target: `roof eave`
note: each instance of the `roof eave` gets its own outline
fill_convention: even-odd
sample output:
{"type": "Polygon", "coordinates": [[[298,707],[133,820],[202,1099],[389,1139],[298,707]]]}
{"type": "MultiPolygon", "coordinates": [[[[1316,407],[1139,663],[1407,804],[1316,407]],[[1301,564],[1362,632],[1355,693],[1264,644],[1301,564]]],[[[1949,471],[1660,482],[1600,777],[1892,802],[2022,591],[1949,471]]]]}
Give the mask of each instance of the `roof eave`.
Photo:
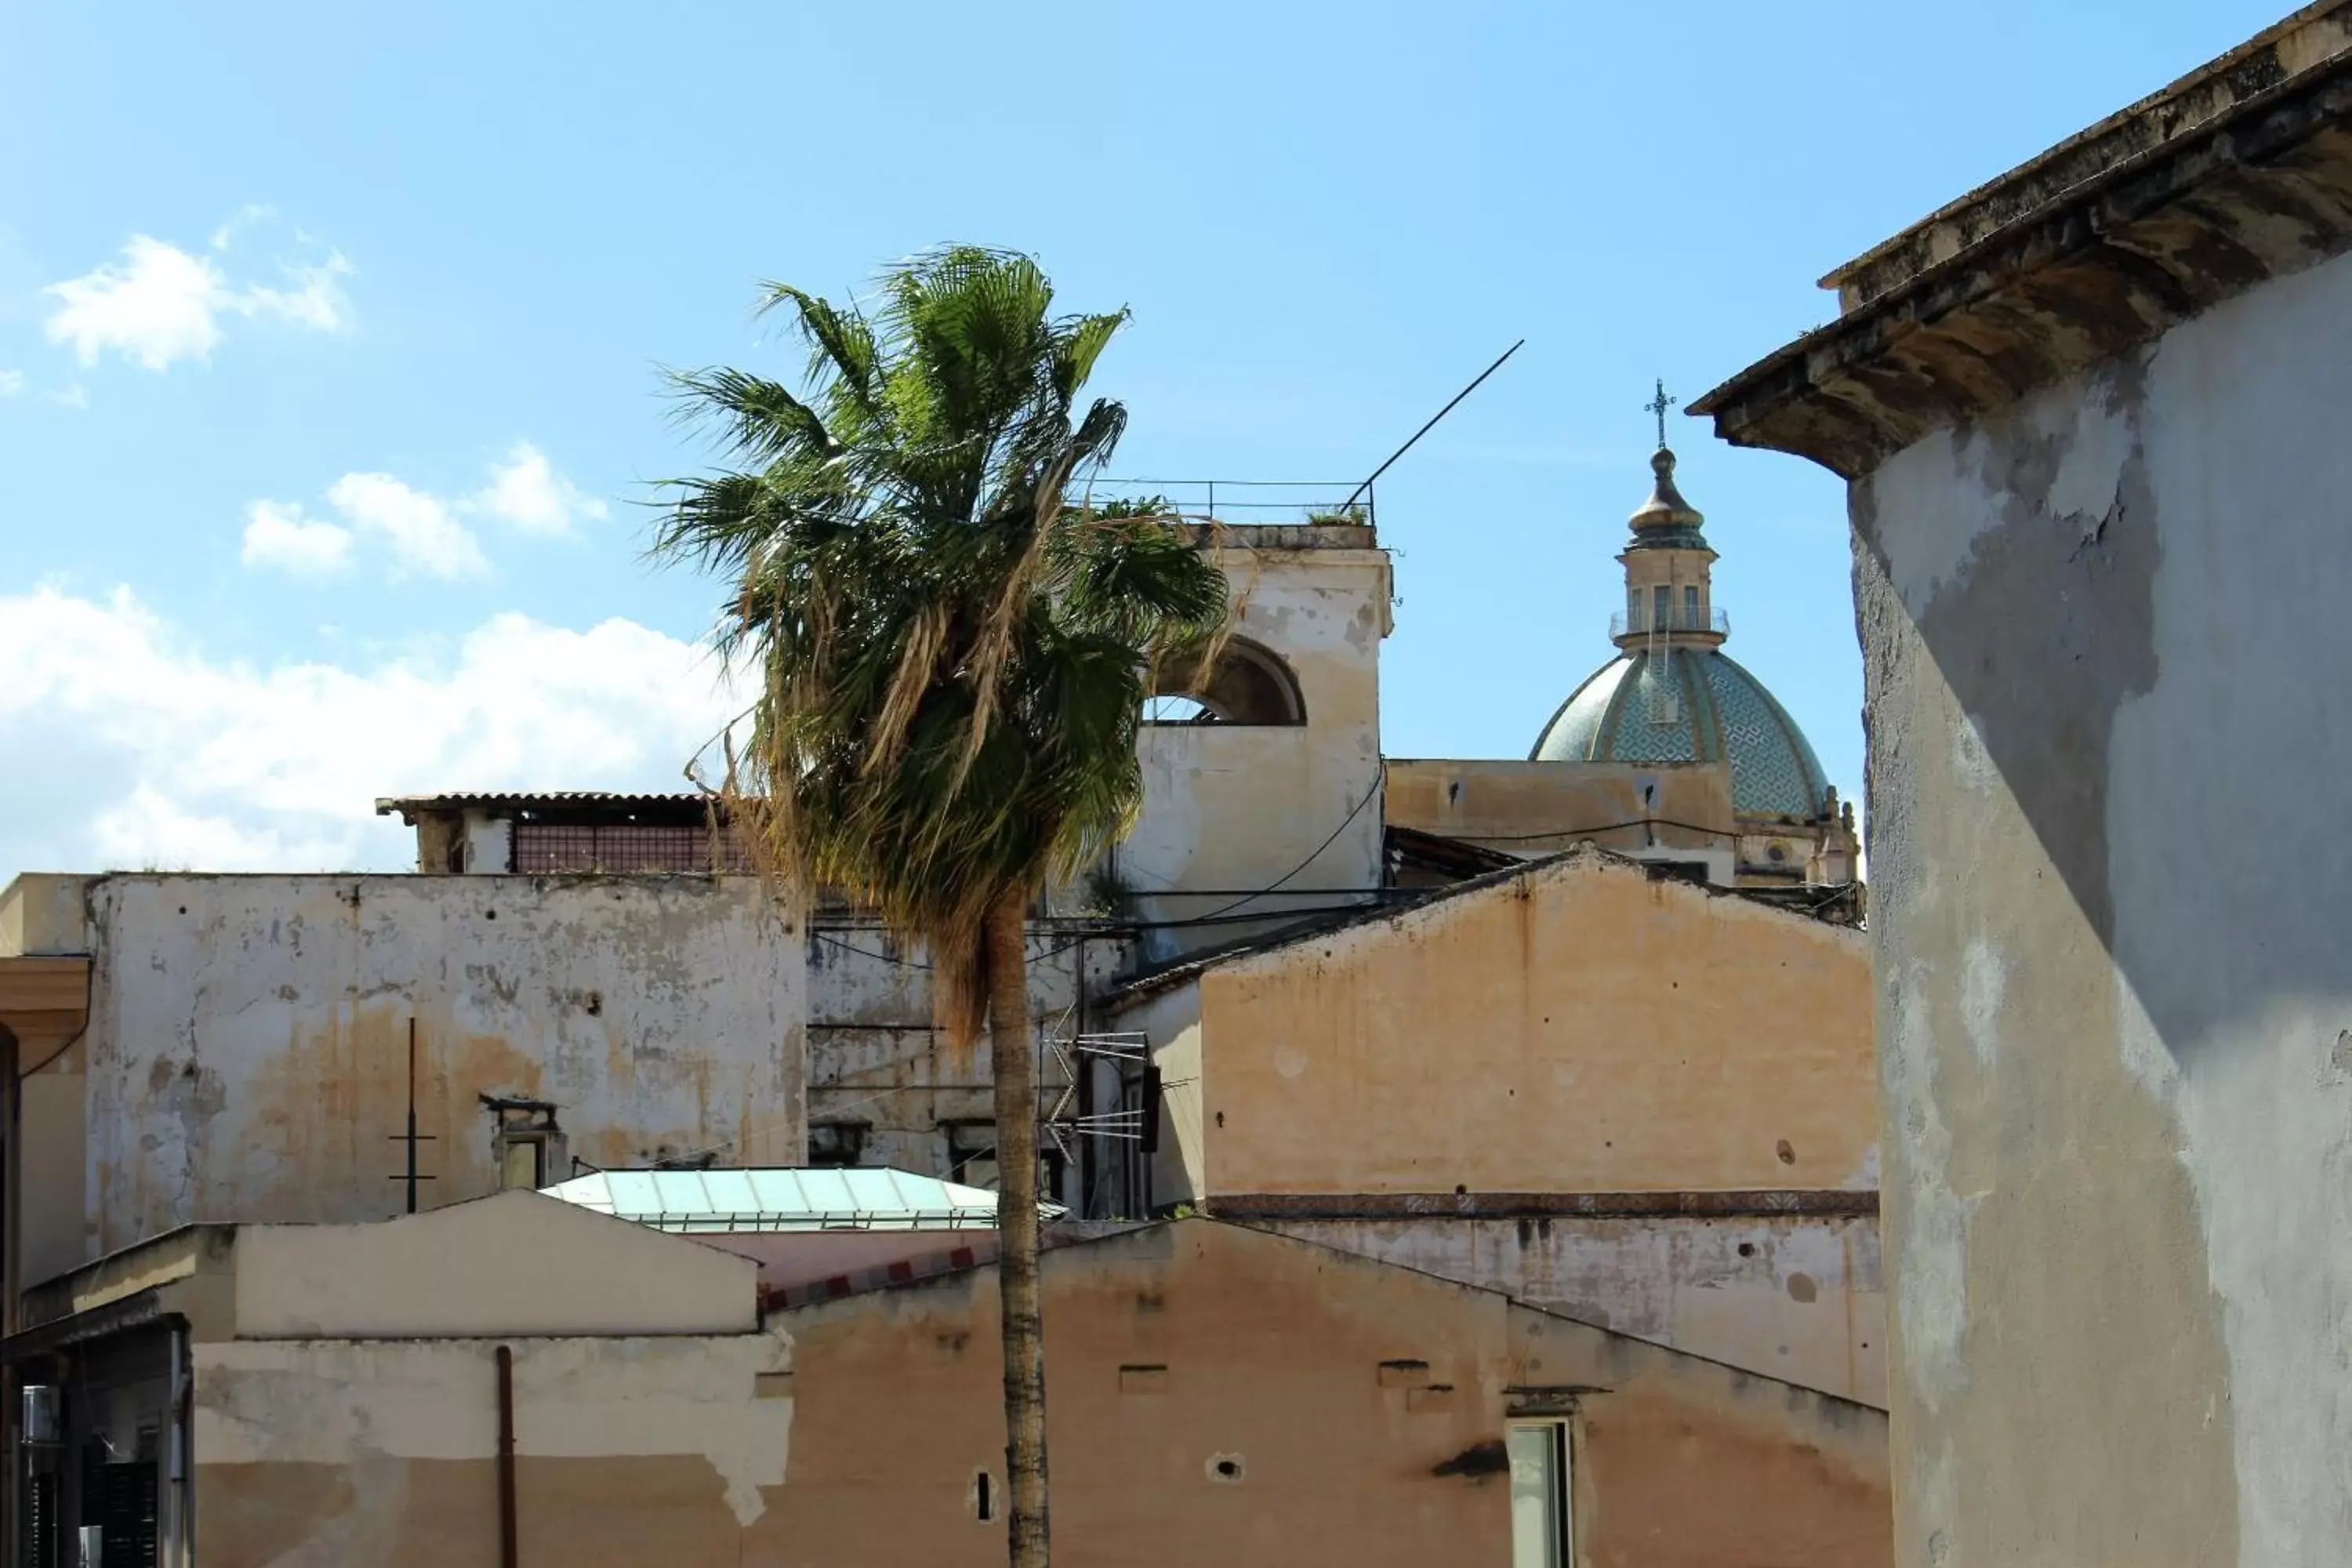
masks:
{"type": "MultiPolygon", "coordinates": [[[[2131,154],[2045,199],[1743,371],[1689,405],[1728,443],[1793,452],[1853,480],[1936,428],[1989,414],[2042,386],[2153,339],[2178,323],[2270,278],[2301,269],[2352,248],[2352,41],[2228,110],[2131,154]]],[[[2160,117],[2161,97],[2139,110],[2160,117]]],[[[2352,16],[2352,0],[2326,9],[2352,16]]]]}

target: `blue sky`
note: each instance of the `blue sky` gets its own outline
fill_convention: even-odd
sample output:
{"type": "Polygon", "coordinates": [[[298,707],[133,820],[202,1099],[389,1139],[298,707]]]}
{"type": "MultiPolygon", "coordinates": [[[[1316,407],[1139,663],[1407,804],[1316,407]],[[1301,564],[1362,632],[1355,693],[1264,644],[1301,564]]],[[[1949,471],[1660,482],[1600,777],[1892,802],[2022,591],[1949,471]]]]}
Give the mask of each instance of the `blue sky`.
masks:
{"type": "MultiPolygon", "coordinates": [[[[726,362],[782,373],[798,363],[750,316],[760,278],[845,295],[890,258],[952,239],[1034,251],[1073,309],[1131,305],[1136,318],[1096,382],[1131,408],[1122,474],[1334,479],[1361,476],[1515,338],[1528,346],[1380,484],[1380,521],[1403,598],[1383,665],[1384,748],[1393,755],[1521,756],[1558,700],[1604,658],[1624,516],[1645,494],[1652,377],[1690,397],[1833,311],[1814,279],[1917,216],[2259,30],[2279,0],[1889,8],[1882,5],[98,5],[14,0],[0,7],[0,879],[33,868],[401,866],[410,846],[368,812],[374,795],[439,787],[670,787],[724,702],[696,651],[714,589],[641,564],[648,482],[701,461],[666,420],[656,367],[726,362]]],[[[1707,513],[1736,654],[1791,708],[1845,793],[1861,789],[1860,692],[1841,486],[1796,458],[1732,450],[1677,415],[1685,492],[1707,513]]]]}

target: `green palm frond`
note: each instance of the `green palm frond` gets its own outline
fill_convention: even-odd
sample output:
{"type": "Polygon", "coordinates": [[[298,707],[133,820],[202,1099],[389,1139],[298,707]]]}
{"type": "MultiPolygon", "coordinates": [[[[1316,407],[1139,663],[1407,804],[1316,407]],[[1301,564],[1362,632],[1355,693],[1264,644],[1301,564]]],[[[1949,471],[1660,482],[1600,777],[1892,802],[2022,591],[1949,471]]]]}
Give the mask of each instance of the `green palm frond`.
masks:
{"type": "Polygon", "coordinates": [[[959,246],[919,256],[885,276],[868,311],[771,284],[766,308],[789,310],[810,351],[805,385],[796,391],[736,370],[705,369],[672,378],[687,412],[712,435],[730,470],[669,482],[653,539],[655,557],[707,570],[727,583],[714,640],[762,686],[748,728],[730,746],[728,789],[763,862],[799,888],[837,887],[931,950],[951,1033],[969,1045],[982,1018],[981,933],[989,910],[1086,868],[1127,828],[1140,800],[1137,727],[1154,668],[1219,637],[1228,611],[1225,579],[1172,516],[1086,505],[1083,487],[1112,455],[1127,424],[1121,405],[1080,395],[1127,313],[1055,316],[1051,284],[1031,258],[1013,253],[959,246]]]}

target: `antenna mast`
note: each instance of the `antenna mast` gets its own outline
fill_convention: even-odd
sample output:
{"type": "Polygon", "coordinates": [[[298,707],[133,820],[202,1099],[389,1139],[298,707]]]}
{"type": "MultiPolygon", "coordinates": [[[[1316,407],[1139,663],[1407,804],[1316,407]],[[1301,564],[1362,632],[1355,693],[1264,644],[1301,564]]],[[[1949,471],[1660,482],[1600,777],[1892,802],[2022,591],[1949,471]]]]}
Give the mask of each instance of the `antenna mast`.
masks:
{"type": "Polygon", "coordinates": [[[1458,393],[1411,437],[1375,469],[1341,505],[1341,511],[1355,504],[1379,478],[1473,391],[1523,346],[1526,340],[1522,337],[1458,393]]]}

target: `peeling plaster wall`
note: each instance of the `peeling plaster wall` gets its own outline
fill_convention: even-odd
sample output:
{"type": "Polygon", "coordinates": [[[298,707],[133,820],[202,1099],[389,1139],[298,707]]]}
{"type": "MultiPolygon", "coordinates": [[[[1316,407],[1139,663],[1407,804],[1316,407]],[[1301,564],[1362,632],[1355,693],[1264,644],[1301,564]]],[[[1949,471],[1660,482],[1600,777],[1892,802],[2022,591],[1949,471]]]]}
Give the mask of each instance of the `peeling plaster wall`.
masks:
{"type": "MultiPolygon", "coordinates": [[[[1758,1564],[1871,1568],[1888,1563],[1885,1416],[1873,1411],[1507,1303],[1502,1297],[1282,1237],[1194,1218],[1048,1252],[1044,1259],[1055,1545],[1069,1561],[1108,1565],[1303,1563],[1387,1565],[1511,1562],[1509,1486],[1498,1469],[1507,1414],[1538,1389],[1575,1400],[1578,1562],[1665,1568],[1758,1564]]],[[[993,1564],[1004,1558],[1003,1523],[973,1517],[974,1476],[1004,1479],[994,1273],[985,1270],[782,1313],[797,1358],[793,1468],[770,1514],[798,1562],[993,1564]]]]}
{"type": "Polygon", "coordinates": [[[2340,904],[2352,879],[2352,837],[2332,819],[2352,772],[2341,675],[2352,663],[2352,531],[2345,523],[2352,483],[2352,258],[2259,285],[2136,352],[2041,393],[1979,425],[1936,432],[1853,488],[1856,604],[1867,673],[1879,1042],[1887,1118],[1885,1229],[1896,1307],[1894,1392],[1900,1561],[1926,1568],[1997,1563],[2319,1565],[2352,1559],[2352,1382],[2343,1353],[2352,1316],[2352,943],[2340,904]],[[2283,827],[2279,853],[2215,847],[2231,822],[2283,827]]]}
{"type": "Polygon", "coordinates": [[[1516,1300],[1620,1332],[1882,1408],[1886,1401],[1885,1310],[1876,1221],[1873,1217],[1809,1216],[1728,1219],[1673,1216],[1612,1218],[1559,1215],[1517,1219],[1481,1219],[1428,1215],[1400,1219],[1268,1220],[1265,1227],[1343,1250],[1504,1293],[1516,1300]]]}
{"type": "Polygon", "coordinates": [[[801,933],[784,930],[751,879],[122,875],[93,879],[89,898],[97,970],[87,1047],[89,1134],[82,1194],[28,1194],[82,1208],[79,1262],[196,1219],[336,1223],[383,1217],[401,1211],[409,1018],[417,1019],[416,1100],[424,1207],[495,1190],[490,1121],[478,1096],[521,1096],[554,1101],[572,1152],[601,1165],[644,1164],[661,1154],[716,1148],[728,1163],[798,1163],[806,1147],[802,1100],[804,958],[801,933]]]}
{"type": "MultiPolygon", "coordinates": [[[[1286,662],[1304,699],[1307,722],[1298,727],[1146,725],[1138,742],[1146,791],[1140,816],[1114,856],[1117,872],[1139,892],[1138,913],[1147,921],[1209,916],[1286,877],[1286,891],[1231,911],[1255,914],[1347,901],[1331,895],[1379,888],[1382,836],[1377,669],[1381,642],[1389,630],[1391,583],[1388,554],[1380,549],[1233,549],[1212,552],[1228,575],[1239,611],[1234,628],[1286,662]]],[[[1162,958],[1232,940],[1254,928],[1226,923],[1147,934],[1147,951],[1162,958]]]]}
{"type": "MultiPolygon", "coordinates": [[[[934,1027],[929,970],[920,948],[900,944],[873,926],[822,925],[811,931],[808,948],[808,1105],[811,1123],[847,1122],[865,1128],[861,1162],[955,1180],[948,1125],[956,1122],[993,1124],[992,1057],[984,1035],[968,1060],[959,1058],[934,1027]]],[[[1086,965],[1088,995],[1099,994],[1128,960],[1132,942],[1112,934],[1083,934],[1051,922],[1033,923],[1027,944],[1031,1016],[1055,1030],[1073,1023],[1081,958],[1086,965]]],[[[1047,1052],[1039,1058],[1039,1082],[1049,1111],[1066,1079],[1047,1052]]],[[[1060,1201],[1076,1200],[1074,1171],[1060,1201]]]]}
{"type": "MultiPolygon", "coordinates": [[[[203,1562],[247,1568],[382,1568],[412,1563],[491,1568],[499,1562],[497,1345],[484,1340],[311,1341],[199,1342],[193,1347],[194,1504],[203,1562]]],[[[748,1551],[786,1478],[793,1431],[790,1341],[772,1331],[720,1337],[513,1340],[518,1532],[523,1562],[633,1568],[646,1563],[704,1568],[779,1559],[748,1551]]]]}

